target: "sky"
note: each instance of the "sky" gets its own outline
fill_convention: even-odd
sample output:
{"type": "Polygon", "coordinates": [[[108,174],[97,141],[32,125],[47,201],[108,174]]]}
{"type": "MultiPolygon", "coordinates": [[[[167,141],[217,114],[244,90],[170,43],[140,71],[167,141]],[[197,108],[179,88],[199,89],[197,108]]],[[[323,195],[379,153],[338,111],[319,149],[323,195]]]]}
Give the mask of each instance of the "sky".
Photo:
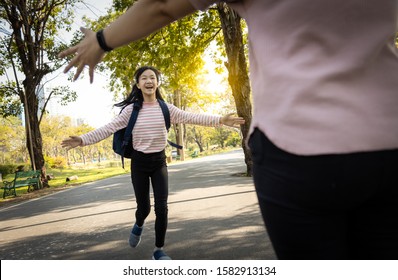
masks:
{"type": "MultiPolygon", "coordinates": [[[[81,119],[87,124],[95,128],[101,127],[106,124],[119,113],[119,109],[112,106],[117,102],[122,100],[114,100],[114,94],[107,89],[108,79],[105,73],[99,73],[97,70],[94,75],[94,82],[90,85],[88,74],[88,69],[85,69],[77,81],[71,82],[68,78],[68,74],[63,74],[63,68],[53,76],[48,78],[45,87],[68,86],[77,93],[77,100],[65,106],[61,106],[53,99],[47,108],[51,115],[62,115],[69,116],[76,120],[81,119]]],[[[83,26],[82,17],[85,16],[95,20],[102,15],[106,14],[107,9],[111,7],[112,0],[85,0],[85,4],[80,4],[75,10],[75,19],[73,23],[71,32],[61,34],[58,39],[66,43],[69,43],[74,32],[78,31],[81,26],[83,26]]],[[[222,77],[214,75],[212,63],[208,63],[207,67],[212,73],[207,80],[209,89],[220,91],[222,83],[222,77]]],[[[75,69],[74,67],[69,72],[74,73],[75,69]]]]}
{"type": "MultiPolygon", "coordinates": [[[[94,82],[90,85],[87,69],[86,69],[83,76],[74,82],[67,81],[67,74],[61,74],[60,77],[63,83],[68,85],[78,93],[78,101],[71,103],[66,106],[58,107],[58,112],[76,118],[84,119],[86,123],[96,128],[106,124],[119,112],[119,108],[113,108],[113,104],[117,102],[113,98],[113,93],[106,89],[107,81],[107,76],[102,73],[95,72],[94,77],[94,82]]],[[[85,15],[93,19],[95,19],[102,15],[106,14],[106,10],[111,6],[113,0],[85,0],[87,7],[83,7],[76,12],[76,20],[72,29],[75,31],[80,29],[79,20],[85,15]]],[[[208,79],[204,79],[209,82],[205,86],[208,90],[220,92],[226,87],[222,81],[223,77],[219,75],[215,75],[213,70],[215,66],[209,59],[205,65],[210,73],[208,79]]],[[[59,84],[58,78],[55,83],[59,84]]]]}
{"type": "MultiPolygon", "coordinates": [[[[109,122],[115,115],[115,110],[112,105],[114,104],[113,95],[106,87],[107,83],[107,76],[97,72],[94,75],[94,82],[90,85],[87,68],[84,73],[77,81],[74,82],[68,81],[68,74],[58,73],[57,77],[48,82],[48,86],[67,85],[73,90],[77,92],[78,97],[76,101],[64,106],[54,104],[57,114],[70,116],[76,119],[84,119],[85,123],[97,128],[109,122]]],[[[75,20],[70,34],[78,30],[83,25],[81,18],[84,16],[95,19],[102,15],[106,14],[106,10],[111,6],[113,0],[85,0],[87,6],[80,4],[75,13],[75,20]]],[[[62,35],[62,40],[69,42],[71,37],[67,35],[62,35]]],[[[74,73],[75,69],[69,71],[74,73]]]]}

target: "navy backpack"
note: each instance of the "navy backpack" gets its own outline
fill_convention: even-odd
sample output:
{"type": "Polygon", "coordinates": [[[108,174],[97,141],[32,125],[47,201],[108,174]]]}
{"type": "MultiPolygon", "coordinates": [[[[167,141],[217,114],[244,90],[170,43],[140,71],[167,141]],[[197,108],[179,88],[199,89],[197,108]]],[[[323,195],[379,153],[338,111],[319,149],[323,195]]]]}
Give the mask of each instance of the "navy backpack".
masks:
{"type": "MultiPolygon", "coordinates": [[[[137,103],[134,103],[132,113],[127,127],[122,129],[115,132],[113,136],[113,149],[115,153],[121,156],[123,169],[124,167],[124,158],[131,158],[133,153],[132,140],[132,132],[137,119],[140,108],[137,103]]],[[[163,101],[158,99],[159,104],[162,110],[163,116],[164,116],[165,124],[167,132],[168,132],[171,125],[170,120],[170,113],[167,104],[163,101]]],[[[183,147],[168,140],[168,143],[172,146],[178,149],[182,149],[183,147]]]]}

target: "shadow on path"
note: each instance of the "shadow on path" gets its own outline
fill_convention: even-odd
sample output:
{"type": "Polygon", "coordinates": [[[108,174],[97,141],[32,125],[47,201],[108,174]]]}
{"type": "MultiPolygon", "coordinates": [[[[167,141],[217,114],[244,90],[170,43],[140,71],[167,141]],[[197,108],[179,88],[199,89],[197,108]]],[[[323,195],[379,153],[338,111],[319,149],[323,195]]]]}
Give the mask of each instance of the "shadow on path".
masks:
{"type": "MultiPolygon", "coordinates": [[[[125,260],[132,259],[149,260],[154,246],[154,215],[152,211],[146,222],[143,238],[139,247],[135,249],[129,247],[127,241],[134,218],[135,206],[134,197],[129,174],[87,184],[6,208],[0,209],[0,259],[16,259],[45,260],[49,259],[78,260],[103,260],[114,259],[125,260]]],[[[245,170],[242,151],[235,151],[221,155],[209,157],[169,166],[170,195],[169,200],[169,223],[165,249],[173,259],[190,260],[223,259],[227,260],[240,259],[275,259],[258,207],[257,200],[251,178],[232,176],[245,170]]]]}

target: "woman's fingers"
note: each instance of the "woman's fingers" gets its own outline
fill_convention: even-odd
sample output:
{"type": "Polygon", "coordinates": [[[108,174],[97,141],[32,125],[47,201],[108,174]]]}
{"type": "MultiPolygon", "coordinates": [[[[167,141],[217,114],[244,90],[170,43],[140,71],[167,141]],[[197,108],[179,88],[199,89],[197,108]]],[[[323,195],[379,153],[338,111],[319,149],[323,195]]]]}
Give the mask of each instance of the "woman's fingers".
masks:
{"type": "Polygon", "coordinates": [[[64,58],[69,55],[76,53],[77,49],[77,46],[72,46],[74,47],[71,47],[59,53],[58,56],[60,58],[64,58]]]}
{"type": "Polygon", "coordinates": [[[77,68],[72,81],[76,81],[84,69],[87,64],[89,66],[89,70],[90,82],[93,83],[94,71],[96,66],[102,59],[104,55],[104,51],[97,45],[96,40],[95,32],[87,28],[81,27],[80,29],[84,36],[81,42],[76,45],[65,50],[58,55],[59,58],[64,58],[70,55],[74,55],[74,56],[64,69],[64,73],[69,72],[73,67],[77,68]]]}
{"type": "Polygon", "coordinates": [[[66,73],[73,67],[77,65],[78,65],[79,61],[79,57],[77,54],[69,63],[65,68],[64,71],[64,73],[66,73]]]}
{"type": "Polygon", "coordinates": [[[83,64],[79,64],[77,68],[76,72],[74,76],[73,81],[76,81],[80,75],[83,70],[85,65],[83,64]]]}
{"type": "Polygon", "coordinates": [[[90,83],[93,83],[94,75],[94,71],[95,67],[89,67],[89,73],[90,83]]]}

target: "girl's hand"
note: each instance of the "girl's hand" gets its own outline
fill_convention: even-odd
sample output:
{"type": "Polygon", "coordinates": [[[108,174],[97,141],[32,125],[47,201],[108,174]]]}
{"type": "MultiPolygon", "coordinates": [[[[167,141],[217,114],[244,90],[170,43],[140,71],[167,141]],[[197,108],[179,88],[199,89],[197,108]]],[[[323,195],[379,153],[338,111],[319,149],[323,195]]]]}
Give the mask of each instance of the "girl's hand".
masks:
{"type": "Polygon", "coordinates": [[[240,126],[241,125],[245,123],[245,120],[241,117],[233,117],[234,113],[231,113],[226,115],[222,117],[221,116],[220,122],[221,124],[226,125],[232,127],[239,128],[240,126]]]}
{"type": "Polygon", "coordinates": [[[94,70],[97,64],[101,61],[104,56],[105,52],[101,49],[97,41],[96,34],[94,31],[81,27],[80,29],[84,34],[84,38],[81,42],[74,46],[62,52],[58,56],[59,58],[63,58],[69,55],[75,55],[66,67],[63,73],[67,73],[72,67],[76,67],[77,69],[73,79],[75,81],[79,76],[87,64],[89,67],[89,71],[90,83],[93,83],[94,70]]]}
{"type": "Polygon", "coordinates": [[[81,137],[77,136],[71,136],[68,138],[63,140],[61,144],[62,147],[67,149],[68,150],[82,145],[82,141],[81,137]]]}

